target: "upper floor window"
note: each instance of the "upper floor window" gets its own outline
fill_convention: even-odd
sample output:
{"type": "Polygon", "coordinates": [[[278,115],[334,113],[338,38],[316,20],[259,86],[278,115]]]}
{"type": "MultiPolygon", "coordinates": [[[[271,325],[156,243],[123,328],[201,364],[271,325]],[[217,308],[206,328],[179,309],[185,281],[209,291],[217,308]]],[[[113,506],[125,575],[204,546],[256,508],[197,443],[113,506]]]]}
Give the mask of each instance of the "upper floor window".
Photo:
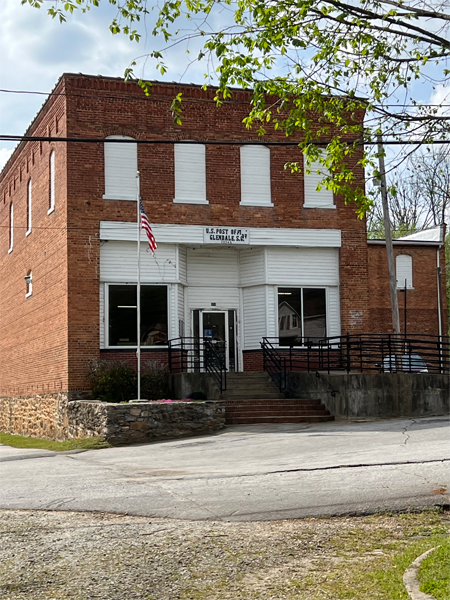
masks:
{"type": "Polygon", "coordinates": [[[396,257],[396,266],[397,288],[400,289],[409,289],[413,288],[412,267],[412,257],[409,255],[401,254],[396,257]]]}
{"type": "Polygon", "coordinates": [[[175,194],[174,203],[209,204],[206,195],[206,157],[205,146],[202,144],[174,144],[175,180],[175,194]]]}
{"type": "Polygon", "coordinates": [[[27,229],[26,234],[27,236],[31,233],[32,229],[32,185],[31,178],[28,182],[27,187],[27,229]]]}
{"type": "Polygon", "coordinates": [[[54,211],[55,207],[55,151],[53,150],[50,155],[49,160],[49,205],[48,214],[54,211]]]}
{"type": "MultiPolygon", "coordinates": [[[[130,142],[106,142],[104,146],[105,170],[105,190],[104,199],[119,200],[136,200],[137,196],[137,144],[130,142]]],[[[133,140],[132,137],[117,135],[106,137],[109,140],[133,140]]]]}
{"type": "Polygon", "coordinates": [[[8,253],[12,252],[13,248],[13,235],[14,231],[13,216],[13,205],[11,202],[10,207],[10,212],[9,217],[10,215],[9,230],[9,248],[8,253]]]}
{"type": "Polygon", "coordinates": [[[319,160],[311,162],[308,168],[306,156],[304,156],[304,208],[335,208],[334,202],[333,191],[326,188],[325,184],[321,182],[329,173],[325,166],[321,164],[319,160]],[[320,190],[317,190],[318,186],[320,186],[320,190]],[[309,169],[310,173],[305,172],[309,169]]]}
{"type": "Polygon", "coordinates": [[[241,194],[241,205],[256,206],[273,206],[271,199],[270,151],[266,146],[241,146],[240,151],[241,194]]]}

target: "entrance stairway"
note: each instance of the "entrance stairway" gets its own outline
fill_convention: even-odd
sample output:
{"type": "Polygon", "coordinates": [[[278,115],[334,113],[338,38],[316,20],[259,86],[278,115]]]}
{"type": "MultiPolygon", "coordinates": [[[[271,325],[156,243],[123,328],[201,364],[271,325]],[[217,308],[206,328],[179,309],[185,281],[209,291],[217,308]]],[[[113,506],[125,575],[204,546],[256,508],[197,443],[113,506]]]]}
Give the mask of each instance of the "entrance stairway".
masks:
{"type": "Polygon", "coordinates": [[[287,399],[274,383],[266,372],[242,372],[240,373],[227,373],[227,390],[223,393],[221,398],[225,405],[225,416],[227,424],[297,423],[304,422],[321,422],[334,420],[334,418],[321,402],[320,400],[310,399],[287,399]]]}

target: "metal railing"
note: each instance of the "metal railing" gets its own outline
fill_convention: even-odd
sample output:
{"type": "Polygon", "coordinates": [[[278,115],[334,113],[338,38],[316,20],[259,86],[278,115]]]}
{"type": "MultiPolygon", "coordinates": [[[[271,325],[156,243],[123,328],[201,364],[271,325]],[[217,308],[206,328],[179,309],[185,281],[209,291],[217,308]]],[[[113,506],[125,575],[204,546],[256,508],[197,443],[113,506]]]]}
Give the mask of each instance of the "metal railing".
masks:
{"type": "Polygon", "coordinates": [[[279,363],[278,372],[289,371],[325,371],[329,373],[333,371],[358,372],[378,372],[437,373],[446,374],[450,373],[450,336],[377,334],[348,335],[316,340],[302,340],[304,345],[279,346],[279,338],[263,338],[262,346],[264,355],[270,354],[271,358],[270,366],[279,363]]]}
{"type": "Polygon", "coordinates": [[[263,351],[263,367],[264,371],[268,372],[272,379],[278,386],[282,393],[286,387],[286,376],[287,372],[286,363],[286,357],[280,355],[278,351],[271,343],[268,338],[263,338],[263,342],[261,344],[263,351]]]}
{"type": "Polygon", "coordinates": [[[221,392],[225,391],[227,386],[226,377],[226,351],[225,342],[215,342],[209,338],[191,337],[181,337],[169,340],[168,347],[169,369],[171,373],[202,372],[207,372],[214,378],[221,392]]]}

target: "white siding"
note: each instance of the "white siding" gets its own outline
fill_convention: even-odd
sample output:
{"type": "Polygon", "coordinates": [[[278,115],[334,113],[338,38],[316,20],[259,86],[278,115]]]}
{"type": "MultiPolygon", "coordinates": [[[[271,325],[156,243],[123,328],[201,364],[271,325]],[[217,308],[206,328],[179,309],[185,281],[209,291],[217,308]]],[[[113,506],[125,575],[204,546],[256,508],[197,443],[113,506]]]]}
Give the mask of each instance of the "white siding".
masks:
{"type": "Polygon", "coordinates": [[[184,322],[184,335],[186,336],[188,335],[187,331],[187,327],[185,313],[185,287],[182,285],[177,285],[177,314],[176,331],[174,337],[180,337],[179,322],[180,320],[184,322]]]}
{"type": "Polygon", "coordinates": [[[188,308],[189,312],[195,309],[213,309],[222,310],[239,308],[239,288],[208,287],[190,287],[186,289],[188,297],[188,308]],[[210,305],[215,304],[215,306],[210,305]]]}
{"type": "MultiPolygon", "coordinates": [[[[136,200],[137,194],[137,144],[133,143],[104,143],[105,172],[105,190],[104,199],[121,200],[136,200]]],[[[105,139],[134,139],[127,136],[110,136],[105,139]]]]}
{"type": "Polygon", "coordinates": [[[335,208],[334,204],[333,191],[326,188],[321,182],[328,173],[325,167],[318,161],[311,162],[309,169],[310,173],[306,173],[307,165],[306,157],[304,157],[304,208],[335,208]],[[316,189],[320,183],[321,187],[320,191],[316,189]]]}
{"type": "Polygon", "coordinates": [[[178,337],[178,285],[169,285],[168,288],[168,340],[178,337]]]}
{"type": "Polygon", "coordinates": [[[407,289],[411,289],[413,286],[413,275],[412,271],[413,269],[413,265],[412,256],[403,254],[396,257],[396,263],[397,285],[399,289],[405,289],[405,279],[407,289]]]}
{"type": "Polygon", "coordinates": [[[254,285],[259,285],[265,283],[265,256],[263,248],[252,248],[248,249],[240,250],[240,285],[244,287],[254,285]]]}
{"type": "Polygon", "coordinates": [[[186,284],[187,280],[187,252],[185,246],[178,246],[178,278],[181,283],[186,284]]]}
{"type": "Polygon", "coordinates": [[[277,287],[273,286],[266,286],[266,298],[267,314],[266,331],[265,335],[269,337],[273,337],[278,335],[278,310],[277,306],[278,296],[278,291],[277,287]]]}
{"type": "Polygon", "coordinates": [[[266,310],[266,286],[257,286],[243,289],[243,321],[244,325],[243,330],[243,349],[259,349],[262,339],[266,334],[267,323],[266,319],[267,315],[266,310]]]}
{"type": "MultiPolygon", "coordinates": [[[[100,280],[107,282],[137,282],[137,244],[130,242],[111,241],[101,245],[100,258],[100,280]]],[[[148,251],[148,243],[141,242],[141,283],[177,282],[176,253],[176,246],[160,244],[158,248],[156,259],[148,251]]]]}
{"type": "Polygon", "coordinates": [[[295,249],[287,248],[267,248],[267,283],[286,286],[334,286],[339,284],[339,272],[338,253],[337,249],[319,248],[308,249],[304,248],[295,249]]]}
{"type": "Polygon", "coordinates": [[[100,313],[99,317],[100,319],[99,323],[100,323],[99,331],[100,333],[100,349],[104,348],[106,347],[105,342],[105,287],[102,282],[99,287],[99,291],[100,293],[99,297],[100,313]]]}
{"type": "Polygon", "coordinates": [[[255,206],[273,206],[271,199],[270,151],[266,146],[241,146],[240,151],[241,196],[241,204],[255,206]]]}
{"type": "MultiPolygon", "coordinates": [[[[249,228],[250,246],[319,247],[341,247],[341,231],[336,229],[267,228],[249,228]]],[[[191,245],[204,245],[203,236],[204,226],[194,225],[152,224],[152,229],[156,239],[157,243],[169,243],[191,245]]],[[[101,221],[100,226],[100,239],[105,240],[113,240],[134,241],[136,237],[136,224],[131,222],[119,222],[101,221]]]]}
{"type": "Polygon", "coordinates": [[[341,336],[340,317],[339,287],[331,287],[327,289],[327,336],[331,337],[334,336],[341,336]]]}
{"type": "Polygon", "coordinates": [[[174,144],[174,151],[175,173],[175,195],[174,202],[183,203],[193,203],[204,204],[208,203],[206,197],[206,181],[205,146],[201,144],[174,144]]]}
{"type": "Polygon", "coordinates": [[[204,286],[237,287],[239,284],[239,276],[238,253],[234,248],[221,247],[223,248],[200,248],[187,250],[187,281],[189,286],[204,286]]]}

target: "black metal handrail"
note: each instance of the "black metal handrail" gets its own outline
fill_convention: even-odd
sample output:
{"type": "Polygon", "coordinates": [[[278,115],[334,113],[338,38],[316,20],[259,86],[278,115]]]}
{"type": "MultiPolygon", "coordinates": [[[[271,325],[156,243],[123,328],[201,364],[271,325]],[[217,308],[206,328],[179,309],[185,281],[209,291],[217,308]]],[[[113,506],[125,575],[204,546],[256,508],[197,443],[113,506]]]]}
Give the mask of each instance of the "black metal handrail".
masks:
{"type": "Polygon", "coordinates": [[[223,351],[219,351],[215,344],[210,338],[192,337],[180,337],[169,340],[168,347],[169,369],[171,373],[204,372],[211,374],[222,392],[226,390],[226,374],[225,343],[223,342],[221,347],[223,351]]]}
{"type": "Polygon", "coordinates": [[[263,338],[262,348],[269,348],[274,361],[285,359],[288,371],[316,371],[372,372],[440,373],[445,374],[450,373],[450,337],[416,334],[409,335],[379,334],[344,335],[314,340],[304,340],[302,345],[280,346],[278,338],[263,338]]]}
{"type": "Polygon", "coordinates": [[[286,357],[280,355],[268,339],[269,338],[263,338],[263,342],[261,344],[263,351],[263,367],[264,371],[268,372],[272,379],[278,386],[281,392],[285,391],[286,385],[286,373],[287,375],[286,357]]]}

